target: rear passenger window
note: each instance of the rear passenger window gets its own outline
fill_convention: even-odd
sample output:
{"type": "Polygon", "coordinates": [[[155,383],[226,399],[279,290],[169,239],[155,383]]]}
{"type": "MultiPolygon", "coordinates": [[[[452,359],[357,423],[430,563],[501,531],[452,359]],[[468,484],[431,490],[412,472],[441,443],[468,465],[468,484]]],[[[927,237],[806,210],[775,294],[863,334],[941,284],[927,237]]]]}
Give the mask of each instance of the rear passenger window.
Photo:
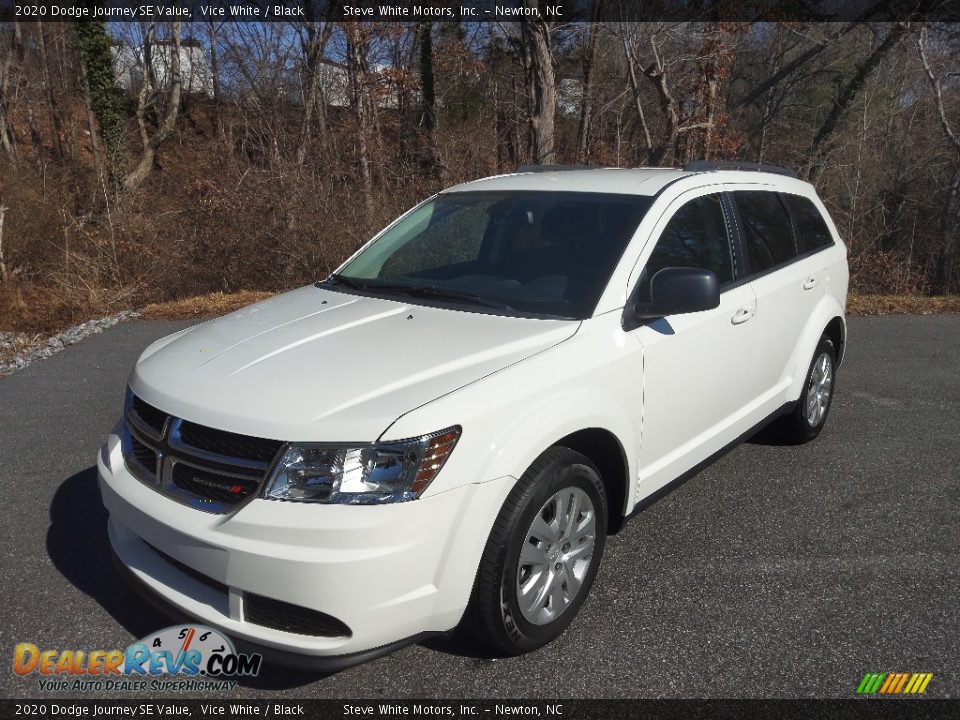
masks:
{"type": "Polygon", "coordinates": [[[739,211],[751,272],[756,273],[789,261],[797,255],[789,217],[777,193],[768,191],[736,191],[734,195],[739,211]]]}
{"type": "Polygon", "coordinates": [[[685,267],[709,270],[716,274],[721,285],[733,281],[733,265],[730,239],[719,195],[714,194],[699,197],[686,203],[672,217],[662,233],[646,266],[646,282],[661,269],[668,267],[685,267]]]}
{"type": "Polygon", "coordinates": [[[829,229],[821,213],[809,198],[797,195],[785,195],[784,198],[791,212],[799,234],[798,242],[800,253],[816,250],[834,245],[834,241],[829,229]]]}

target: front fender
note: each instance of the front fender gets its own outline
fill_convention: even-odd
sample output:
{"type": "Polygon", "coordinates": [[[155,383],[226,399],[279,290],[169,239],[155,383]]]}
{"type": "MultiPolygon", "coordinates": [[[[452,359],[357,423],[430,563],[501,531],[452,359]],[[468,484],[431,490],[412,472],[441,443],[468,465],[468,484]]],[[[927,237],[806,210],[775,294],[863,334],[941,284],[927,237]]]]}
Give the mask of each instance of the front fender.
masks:
{"type": "Polygon", "coordinates": [[[593,428],[604,430],[616,438],[626,459],[627,484],[626,493],[627,507],[632,507],[637,469],[640,409],[642,405],[641,359],[636,347],[624,342],[617,317],[612,317],[609,327],[587,328],[570,340],[402,415],[382,436],[382,441],[411,437],[453,425],[461,425],[463,434],[443,470],[423,495],[430,495],[469,483],[483,482],[505,476],[519,477],[542,452],[570,433],[593,428]]]}

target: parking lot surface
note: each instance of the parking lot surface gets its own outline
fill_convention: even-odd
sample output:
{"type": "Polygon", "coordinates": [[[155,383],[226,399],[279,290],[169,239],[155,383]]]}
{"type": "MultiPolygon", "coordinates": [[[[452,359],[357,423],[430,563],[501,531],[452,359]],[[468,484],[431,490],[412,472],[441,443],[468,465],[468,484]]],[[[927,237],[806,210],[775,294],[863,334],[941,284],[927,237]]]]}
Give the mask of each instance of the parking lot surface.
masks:
{"type": "MultiPolygon", "coordinates": [[[[642,513],[608,543],[598,581],[576,621],[559,641],[525,657],[489,660],[455,640],[410,647],[385,658],[326,677],[273,668],[237,688],[232,696],[483,698],[632,697],[851,697],[866,672],[933,672],[926,696],[957,697],[960,685],[960,316],[852,318],[848,348],[827,427],[814,444],[783,448],[758,442],[744,444],[642,513]]],[[[171,623],[125,586],[111,565],[94,464],[99,445],[119,415],[126,377],[140,351],[152,340],[185,326],[183,322],[127,322],[0,381],[0,485],[4,510],[0,624],[4,669],[0,671],[0,695],[7,698],[57,697],[39,689],[36,675],[21,679],[11,669],[15,644],[28,641],[44,649],[118,649],[171,623]]]]}

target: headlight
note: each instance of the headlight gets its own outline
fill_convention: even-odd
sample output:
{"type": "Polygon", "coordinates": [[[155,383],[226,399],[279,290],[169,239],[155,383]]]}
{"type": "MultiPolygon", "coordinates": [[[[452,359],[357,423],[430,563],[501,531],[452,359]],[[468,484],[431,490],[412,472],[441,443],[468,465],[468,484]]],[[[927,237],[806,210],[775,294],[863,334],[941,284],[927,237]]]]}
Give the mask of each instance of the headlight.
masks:
{"type": "Polygon", "coordinates": [[[266,486],[264,497],[271,499],[342,504],[372,504],[399,502],[416,499],[437,475],[459,439],[461,427],[455,427],[405,441],[376,444],[363,447],[303,443],[290,445],[279,461],[266,486]]]}

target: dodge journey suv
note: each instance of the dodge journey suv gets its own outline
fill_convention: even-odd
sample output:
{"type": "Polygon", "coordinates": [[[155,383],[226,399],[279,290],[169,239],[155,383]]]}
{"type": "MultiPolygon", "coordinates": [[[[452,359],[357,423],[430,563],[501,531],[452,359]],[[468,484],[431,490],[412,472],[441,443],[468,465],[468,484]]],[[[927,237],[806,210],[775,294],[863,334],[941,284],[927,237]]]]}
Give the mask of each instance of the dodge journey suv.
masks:
{"type": "Polygon", "coordinates": [[[278,662],[330,670],[461,626],[499,654],[520,654],[554,640],[575,618],[599,570],[606,539],[631,515],[763,425],[790,444],[813,440],[825,424],[846,342],[847,251],[814,188],[778,167],[700,163],[677,169],[533,169],[471,182],[441,192],[401,216],[322,281],[165,337],[146,348],[130,375],[123,415],[98,456],[100,485],[109,516],[109,539],[120,569],[147,594],[278,662]]]}

